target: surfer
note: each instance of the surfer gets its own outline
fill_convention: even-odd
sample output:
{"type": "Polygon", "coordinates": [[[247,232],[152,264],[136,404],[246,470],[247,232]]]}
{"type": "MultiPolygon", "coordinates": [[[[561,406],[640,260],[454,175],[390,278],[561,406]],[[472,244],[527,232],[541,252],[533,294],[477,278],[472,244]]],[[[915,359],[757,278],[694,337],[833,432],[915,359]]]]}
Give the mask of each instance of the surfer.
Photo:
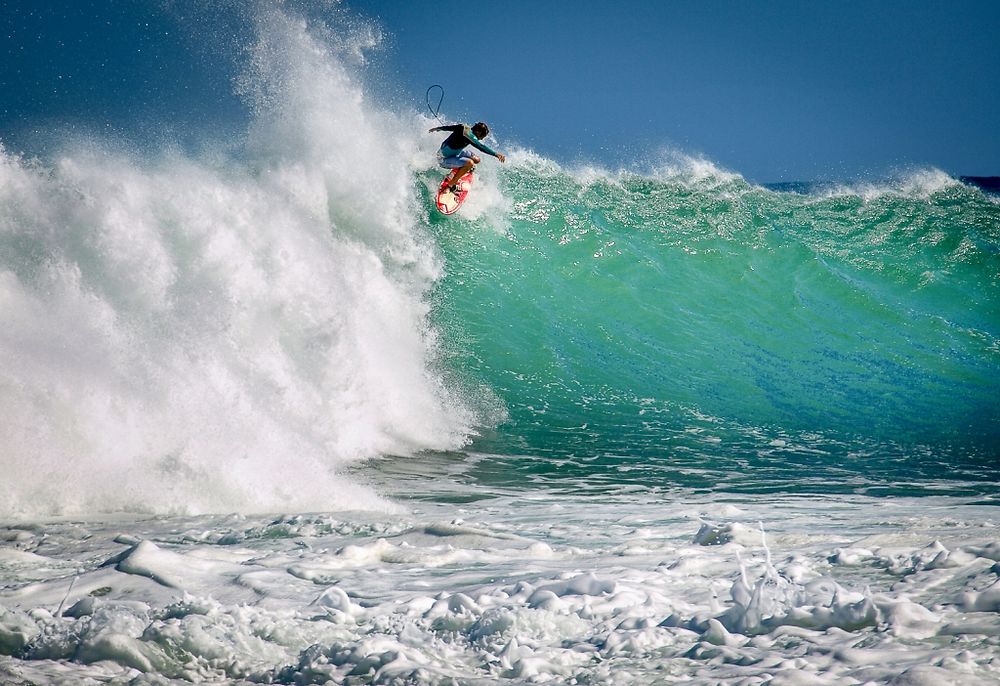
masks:
{"type": "Polygon", "coordinates": [[[454,170],[447,179],[450,190],[454,192],[459,181],[481,161],[480,157],[465,149],[469,144],[481,151],[499,159],[501,163],[505,162],[505,156],[493,150],[482,141],[489,133],[488,125],[480,121],[470,127],[465,124],[448,125],[432,128],[429,132],[444,131],[450,132],[449,137],[443,141],[439,151],[439,162],[440,166],[454,170]]]}

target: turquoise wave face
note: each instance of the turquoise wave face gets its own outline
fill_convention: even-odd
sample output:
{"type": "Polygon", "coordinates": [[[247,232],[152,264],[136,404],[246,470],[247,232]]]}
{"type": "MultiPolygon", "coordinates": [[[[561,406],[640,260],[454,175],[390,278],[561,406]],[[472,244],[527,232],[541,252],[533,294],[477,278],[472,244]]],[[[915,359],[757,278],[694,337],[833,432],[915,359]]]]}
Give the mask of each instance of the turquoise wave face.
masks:
{"type": "Polygon", "coordinates": [[[514,168],[500,183],[511,205],[505,234],[475,221],[431,221],[448,266],[436,293],[435,310],[455,370],[493,389],[507,406],[509,420],[484,434],[472,449],[501,456],[518,456],[520,477],[583,471],[608,478],[702,487],[769,488],[770,480],[851,488],[917,482],[996,480],[1000,425],[1000,206],[977,190],[946,179],[930,188],[813,190],[808,193],[775,192],[735,178],[686,179],[606,178],[584,183],[562,171],[544,176],[514,168]]]}

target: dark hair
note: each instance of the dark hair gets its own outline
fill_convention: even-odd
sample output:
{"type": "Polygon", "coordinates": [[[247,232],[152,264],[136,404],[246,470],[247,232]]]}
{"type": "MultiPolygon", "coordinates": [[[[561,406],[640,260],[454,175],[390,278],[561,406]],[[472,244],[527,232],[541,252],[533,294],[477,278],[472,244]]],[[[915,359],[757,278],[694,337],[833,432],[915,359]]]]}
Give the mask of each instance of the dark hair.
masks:
{"type": "Polygon", "coordinates": [[[489,134],[489,128],[487,124],[483,122],[478,122],[471,127],[473,131],[477,136],[477,137],[482,138],[489,134]],[[482,131],[481,136],[477,131],[482,131]]]}

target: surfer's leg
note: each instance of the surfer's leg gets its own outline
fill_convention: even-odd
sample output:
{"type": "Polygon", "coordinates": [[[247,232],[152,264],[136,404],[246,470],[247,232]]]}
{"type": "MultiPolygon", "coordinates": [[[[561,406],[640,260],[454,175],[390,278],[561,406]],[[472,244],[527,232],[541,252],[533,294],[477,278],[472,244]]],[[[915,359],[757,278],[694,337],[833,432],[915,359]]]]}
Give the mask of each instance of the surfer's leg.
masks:
{"type": "Polygon", "coordinates": [[[440,166],[453,170],[445,178],[449,184],[453,184],[456,179],[461,177],[457,175],[460,170],[464,169],[472,155],[466,151],[459,152],[459,154],[440,158],[439,161],[440,166]]]}
{"type": "Polygon", "coordinates": [[[451,184],[455,185],[470,171],[480,162],[480,157],[466,153],[463,157],[466,161],[464,165],[457,170],[451,177],[451,184]]]}
{"type": "Polygon", "coordinates": [[[452,176],[452,184],[456,184],[475,166],[474,162],[470,160],[464,165],[455,172],[452,176]]]}

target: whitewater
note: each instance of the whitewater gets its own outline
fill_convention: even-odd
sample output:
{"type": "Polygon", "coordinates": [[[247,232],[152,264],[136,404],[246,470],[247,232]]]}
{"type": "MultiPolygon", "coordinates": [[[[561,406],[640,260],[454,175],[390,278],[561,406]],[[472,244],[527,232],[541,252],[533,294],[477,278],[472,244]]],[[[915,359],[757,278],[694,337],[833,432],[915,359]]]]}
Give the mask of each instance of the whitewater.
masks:
{"type": "Polygon", "coordinates": [[[321,22],[276,4],[241,13],[248,34],[233,81],[250,121],[236,140],[130,146],[101,134],[61,137],[40,153],[0,146],[0,682],[14,684],[670,684],[1000,684],[1000,471],[1000,201],[937,169],[906,170],[888,181],[762,186],[700,158],[665,152],[627,170],[560,164],[501,138],[507,165],[483,162],[467,204],[452,218],[434,212],[436,122],[416,106],[393,104],[369,58],[381,45],[379,27],[341,11],[321,22]]]}

